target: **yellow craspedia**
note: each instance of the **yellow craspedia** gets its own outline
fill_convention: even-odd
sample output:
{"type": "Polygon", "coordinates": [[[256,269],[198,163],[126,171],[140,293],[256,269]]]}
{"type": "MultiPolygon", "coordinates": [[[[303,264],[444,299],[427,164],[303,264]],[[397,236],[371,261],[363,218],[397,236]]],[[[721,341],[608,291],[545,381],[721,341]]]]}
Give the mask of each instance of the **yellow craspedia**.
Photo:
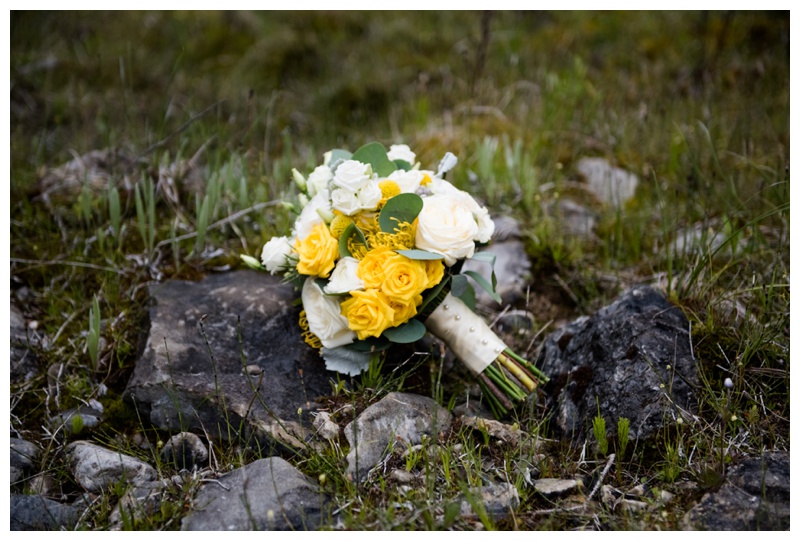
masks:
{"type": "Polygon", "coordinates": [[[378,185],[381,190],[383,199],[389,199],[401,193],[401,190],[399,186],[395,181],[386,179],[386,180],[381,181],[378,185]]]}
{"type": "Polygon", "coordinates": [[[331,222],[329,227],[331,235],[335,238],[339,239],[344,231],[349,225],[354,223],[352,219],[348,216],[343,214],[337,214],[331,222]]]}
{"type": "Polygon", "coordinates": [[[359,341],[370,337],[378,337],[387,328],[393,325],[395,314],[389,300],[383,293],[376,289],[368,289],[364,291],[351,291],[351,297],[341,304],[342,313],[348,321],[348,327],[356,333],[359,341]]]}
{"type": "Polygon", "coordinates": [[[427,288],[428,280],[425,262],[410,259],[402,255],[395,253],[385,260],[383,267],[384,278],[381,289],[390,299],[403,303],[409,302],[427,288]]]}
{"type": "Polygon", "coordinates": [[[335,265],[335,261],[338,255],[338,242],[332,236],[326,224],[321,222],[313,227],[310,234],[303,240],[297,239],[294,246],[299,258],[297,268],[298,273],[311,276],[328,277],[335,265]]]}
{"type": "Polygon", "coordinates": [[[440,283],[444,275],[444,267],[443,260],[439,259],[439,260],[425,260],[426,273],[428,281],[426,288],[430,288],[440,283]]]}

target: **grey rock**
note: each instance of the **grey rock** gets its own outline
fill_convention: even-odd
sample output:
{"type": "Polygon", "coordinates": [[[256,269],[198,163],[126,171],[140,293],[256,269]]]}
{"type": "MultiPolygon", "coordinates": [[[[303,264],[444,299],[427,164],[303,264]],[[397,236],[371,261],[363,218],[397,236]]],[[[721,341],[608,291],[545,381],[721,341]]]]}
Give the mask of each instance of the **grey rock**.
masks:
{"type": "Polygon", "coordinates": [[[317,351],[303,343],[298,324],[299,308],[292,305],[298,294],[278,277],[255,271],[245,270],[208,276],[200,282],[174,281],[151,287],[150,326],[146,344],[125,393],[157,427],[173,431],[205,432],[214,437],[243,437],[238,432],[240,425],[263,440],[262,448],[280,445],[298,449],[313,432],[309,412],[318,396],[330,394],[329,376],[317,351]],[[262,368],[263,376],[254,376],[254,364],[262,368]]]}
{"type": "Polygon", "coordinates": [[[369,470],[381,461],[387,453],[390,453],[395,443],[400,440],[408,447],[422,442],[423,435],[436,439],[439,432],[448,430],[452,420],[451,414],[432,399],[412,394],[392,392],[378,402],[365,409],[355,420],[347,425],[344,430],[346,438],[350,444],[350,451],[347,457],[348,465],[347,472],[359,481],[365,480],[369,470]]]}
{"type": "Polygon", "coordinates": [[[548,336],[536,365],[552,378],[548,388],[556,428],[566,437],[571,437],[576,444],[582,444],[587,433],[591,433],[592,419],[599,413],[604,418],[609,439],[615,437],[618,418],[628,418],[630,422],[629,440],[644,439],[664,425],[664,419],[680,417],[690,423],[694,418],[696,399],[693,389],[698,383],[696,362],[691,353],[688,321],[681,310],[669,304],[661,293],[650,287],[639,286],[627,291],[612,304],[600,310],[593,316],[580,318],[548,336]]]}
{"type": "Polygon", "coordinates": [[[214,482],[208,482],[199,490],[193,505],[194,510],[182,520],[182,529],[194,531],[241,530],[316,530],[327,515],[329,498],[319,488],[315,482],[278,456],[259,460],[222,476],[214,482]]]}
{"type": "Polygon", "coordinates": [[[171,437],[164,446],[161,452],[162,459],[167,463],[174,465],[176,468],[190,470],[196,467],[200,467],[207,463],[209,455],[208,450],[203,442],[197,435],[187,432],[182,432],[171,437]]]}
{"type": "Polygon", "coordinates": [[[533,483],[534,488],[544,497],[551,498],[563,497],[575,491],[580,485],[579,481],[572,479],[564,479],[544,478],[535,480],[533,483]]]}
{"type": "Polygon", "coordinates": [[[35,444],[19,438],[10,438],[10,482],[12,485],[23,479],[24,476],[33,470],[38,460],[41,453],[40,449],[35,444]]]}
{"type": "Polygon", "coordinates": [[[592,192],[603,202],[619,207],[634,196],[639,182],[638,176],[620,168],[613,166],[606,160],[602,158],[583,158],[578,161],[576,168],[579,174],[583,176],[592,192]]]}
{"type": "Polygon", "coordinates": [[[76,441],[67,446],[66,451],[69,467],[79,485],[89,492],[100,492],[107,489],[112,485],[120,481],[126,481],[135,486],[148,485],[157,478],[156,470],[145,462],[136,458],[108,449],[87,441],[76,441]]]}
{"type": "Polygon", "coordinates": [[[10,531],[46,531],[69,530],[73,529],[79,519],[81,514],[79,509],[38,495],[30,495],[12,494],[10,500],[10,531]]]}
{"type": "Polygon", "coordinates": [[[568,236],[583,237],[592,237],[595,231],[598,220],[598,216],[596,212],[590,208],[569,199],[564,198],[560,198],[548,206],[548,212],[556,216],[559,229],[568,236]]]}
{"type": "Polygon", "coordinates": [[[520,502],[518,491],[514,485],[509,483],[497,483],[470,490],[471,498],[462,498],[461,502],[461,514],[465,517],[473,518],[478,516],[475,506],[482,505],[488,515],[497,520],[507,517],[509,514],[519,506],[520,502]],[[472,499],[474,504],[469,501],[472,499]]]}
{"type": "Polygon", "coordinates": [[[789,454],[785,452],[770,452],[761,457],[748,459],[730,470],[726,480],[717,492],[704,495],[701,501],[684,516],[681,526],[686,530],[721,530],[730,531],[753,530],[788,530],[790,526],[790,465],[789,454]]]}

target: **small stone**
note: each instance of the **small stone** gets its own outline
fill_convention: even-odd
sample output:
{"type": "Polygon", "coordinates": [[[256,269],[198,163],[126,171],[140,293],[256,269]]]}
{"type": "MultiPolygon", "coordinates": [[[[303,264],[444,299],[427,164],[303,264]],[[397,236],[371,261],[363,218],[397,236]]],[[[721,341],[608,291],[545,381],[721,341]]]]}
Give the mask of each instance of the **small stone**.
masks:
{"type": "Polygon", "coordinates": [[[189,432],[182,432],[171,437],[164,446],[161,452],[162,459],[166,462],[172,464],[179,469],[191,470],[195,467],[200,467],[208,462],[208,451],[206,447],[198,436],[189,432]]]}
{"type": "Polygon", "coordinates": [[[100,492],[121,481],[126,481],[134,485],[142,485],[154,481],[157,477],[157,473],[153,467],[139,459],[108,449],[87,441],[75,441],[67,446],[66,451],[69,467],[79,485],[89,492],[100,492]]]}
{"type": "Polygon", "coordinates": [[[648,503],[642,501],[626,499],[623,499],[617,502],[617,508],[623,511],[634,512],[643,511],[648,508],[648,503]]]}
{"type": "Polygon", "coordinates": [[[251,376],[260,376],[264,371],[259,365],[251,364],[246,366],[246,373],[251,376]]]}
{"type": "Polygon", "coordinates": [[[314,418],[313,425],[318,435],[328,441],[338,439],[340,430],[339,425],[332,421],[329,413],[325,412],[317,412],[314,418]]]}
{"type": "Polygon", "coordinates": [[[28,487],[31,493],[44,496],[50,494],[56,485],[56,483],[53,477],[47,474],[42,473],[34,476],[29,482],[28,487]]]}
{"type": "Polygon", "coordinates": [[[414,474],[405,470],[401,469],[395,469],[390,473],[390,477],[396,481],[403,484],[409,484],[414,482],[415,478],[414,474]]]}
{"type": "MultiPolygon", "coordinates": [[[[519,494],[514,485],[509,483],[501,483],[497,484],[490,484],[471,491],[474,499],[482,504],[487,514],[497,520],[504,518],[512,511],[516,509],[520,503],[519,494]]],[[[461,500],[461,512],[462,516],[472,518],[479,516],[467,497],[461,500]]]]}
{"type": "Polygon", "coordinates": [[[534,488],[543,496],[550,498],[563,497],[575,491],[579,485],[578,481],[573,479],[563,479],[546,478],[542,479],[539,479],[534,482],[534,488]]]}
{"type": "Polygon", "coordinates": [[[26,440],[18,438],[10,438],[10,483],[13,484],[24,478],[27,473],[32,470],[39,459],[41,452],[38,446],[26,440]]]}
{"type": "Polygon", "coordinates": [[[582,158],[578,162],[576,167],[580,175],[584,177],[590,190],[602,201],[618,208],[633,197],[639,182],[638,176],[623,169],[613,166],[606,160],[602,158],[582,158]]]}
{"type": "Polygon", "coordinates": [[[84,431],[89,431],[99,426],[103,418],[102,411],[99,411],[89,406],[83,405],[76,408],[72,408],[58,414],[52,418],[50,422],[52,427],[56,430],[62,430],[71,435],[78,434],[84,431]]]}

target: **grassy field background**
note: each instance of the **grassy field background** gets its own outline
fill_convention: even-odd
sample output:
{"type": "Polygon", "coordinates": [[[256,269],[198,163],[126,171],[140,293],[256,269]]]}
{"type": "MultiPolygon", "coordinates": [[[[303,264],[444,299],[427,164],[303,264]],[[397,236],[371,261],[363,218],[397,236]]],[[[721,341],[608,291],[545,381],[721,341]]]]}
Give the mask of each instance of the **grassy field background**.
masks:
{"type": "MultiPolygon", "coordinates": [[[[11,295],[42,338],[36,352],[44,368],[31,385],[11,387],[11,432],[47,447],[42,466],[58,473],[69,496],[71,484],[59,453],[63,441],[49,442],[41,429],[48,415],[46,367],[65,363],[63,405],[77,405],[98,396],[123,434],[132,415],[119,398],[133,367],[148,281],[195,277],[238,264],[239,253],[258,254],[266,239],[286,231],[294,218],[283,208],[252,209],[263,202],[294,199],[290,168],[310,171],[328,148],[355,148],[369,141],[409,143],[423,164],[433,167],[446,150],[460,156],[452,181],[485,201],[493,213],[518,219],[534,271],[526,308],[536,316],[537,330],[597,310],[633,283],[658,283],[691,320],[694,351],[700,361],[702,429],[664,434],[658,445],[638,451],[617,467],[619,485],[631,487],[646,479],[667,489],[680,482],[695,481],[700,492],[718,486],[724,466],[767,449],[789,449],[789,15],[784,12],[370,12],[11,12],[11,156],[10,215],[11,295]],[[579,186],[575,164],[582,157],[601,157],[640,176],[637,195],[620,209],[602,205],[579,186]],[[104,150],[106,175],[55,183],[52,169],[93,150],[104,150]],[[576,201],[598,214],[596,234],[584,238],[567,233],[557,203],[562,197],[576,201]],[[690,230],[697,232],[695,249],[674,244],[690,230]],[[144,178],[161,177],[158,191],[144,178]],[[99,311],[102,327],[89,323],[99,311]]],[[[506,521],[428,521],[439,493],[459,486],[429,486],[414,495],[359,491],[340,474],[341,456],[305,457],[296,464],[315,477],[325,472],[341,502],[358,500],[345,515],[347,528],[596,528],[592,517],[542,517],[518,476],[523,502],[518,515],[506,521]],[[386,511],[409,501],[414,512],[386,511]]],[[[664,516],[602,516],[608,528],[674,529],[691,499],[678,499],[664,516]]],[[[558,447],[548,463],[550,476],[570,476],[590,468],[571,449],[558,447]]],[[[175,529],[180,502],[133,526],[138,529],[175,529]]],[[[364,384],[353,389],[365,403],[379,398],[364,384]]],[[[107,518],[98,514],[85,527],[103,529],[107,518]]],[[[520,418],[522,428],[536,433],[537,419],[520,418]]],[[[245,460],[231,449],[219,449],[233,463],[245,460]]]]}

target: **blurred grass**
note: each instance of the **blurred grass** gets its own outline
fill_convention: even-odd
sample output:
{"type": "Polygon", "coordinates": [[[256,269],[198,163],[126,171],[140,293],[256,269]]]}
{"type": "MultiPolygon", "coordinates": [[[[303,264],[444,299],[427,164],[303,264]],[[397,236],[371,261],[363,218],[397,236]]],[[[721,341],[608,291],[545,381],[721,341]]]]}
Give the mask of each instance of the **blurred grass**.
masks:
{"type": "MultiPolygon", "coordinates": [[[[788,448],[789,404],[789,18],[786,12],[293,12],[13,12],[11,16],[11,293],[47,340],[36,349],[44,367],[65,363],[70,384],[63,406],[97,397],[100,382],[119,394],[132,367],[147,281],[191,277],[236,265],[240,251],[256,256],[266,239],[290,226],[292,215],[270,201],[292,199],[290,168],[308,171],[330,147],[354,148],[372,140],[410,143],[423,164],[432,167],[448,149],[460,157],[452,181],[485,200],[493,213],[519,219],[534,272],[526,307],[535,314],[538,327],[596,310],[633,283],[658,283],[689,316],[704,383],[700,396],[706,430],[694,435],[694,463],[671,451],[666,459],[643,451],[629,460],[636,477],[658,477],[659,467],[690,479],[703,479],[728,458],[717,456],[714,438],[739,434],[734,451],[746,454],[765,448],[788,448]],[[575,164],[586,156],[602,157],[640,176],[636,197],[617,210],[603,205],[580,188],[575,164]],[[44,194],[46,173],[81,154],[110,147],[136,160],[103,163],[104,181],[119,189],[119,212],[107,187],[79,178],[80,189],[44,194]],[[559,201],[573,199],[597,214],[597,229],[591,237],[569,234],[559,201]],[[85,338],[94,294],[103,316],[97,371],[92,369],[85,338]],[[696,228],[699,247],[678,247],[674,242],[696,228]],[[734,401],[722,403],[722,380],[734,378],[734,401]],[[257,210],[211,228],[212,224],[261,203],[257,210]],[[150,221],[147,182],[157,182],[150,221]],[[134,186],[143,195],[138,214],[134,186]]],[[[44,374],[31,384],[12,389],[12,430],[36,439],[47,414],[44,374]]],[[[366,508],[347,525],[391,527],[395,519],[366,508]]],[[[334,475],[335,457],[309,459],[309,473],[334,475]]],[[[576,469],[569,451],[548,466],[556,476],[576,469]]],[[[561,527],[524,518],[512,527],[561,527]]],[[[428,524],[416,515],[398,523],[423,529],[428,524]]],[[[676,527],[655,517],[645,527],[676,527]]]]}

